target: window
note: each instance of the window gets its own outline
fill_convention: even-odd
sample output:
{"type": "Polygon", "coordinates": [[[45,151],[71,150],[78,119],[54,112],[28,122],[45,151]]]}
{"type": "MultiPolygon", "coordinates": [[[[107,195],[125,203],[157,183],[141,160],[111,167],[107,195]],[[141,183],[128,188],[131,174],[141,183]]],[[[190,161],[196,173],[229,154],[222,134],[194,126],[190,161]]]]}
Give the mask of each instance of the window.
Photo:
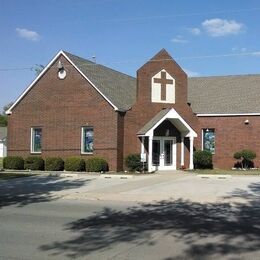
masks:
{"type": "Polygon", "coordinates": [[[93,134],[93,127],[82,127],[81,148],[81,153],[93,153],[93,141],[94,143],[93,134]]]}
{"type": "Polygon", "coordinates": [[[213,155],[215,152],[215,130],[213,129],[203,129],[203,150],[211,152],[213,155]]]}
{"type": "Polygon", "coordinates": [[[42,129],[40,128],[32,128],[31,131],[31,153],[41,153],[42,143],[42,129]]]}

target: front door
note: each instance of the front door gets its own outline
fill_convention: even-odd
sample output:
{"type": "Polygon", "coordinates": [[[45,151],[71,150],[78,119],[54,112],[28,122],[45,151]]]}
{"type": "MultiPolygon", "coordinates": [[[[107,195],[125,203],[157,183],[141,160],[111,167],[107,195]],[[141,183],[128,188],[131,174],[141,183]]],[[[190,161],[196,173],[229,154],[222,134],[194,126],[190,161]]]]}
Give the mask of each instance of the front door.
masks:
{"type": "Polygon", "coordinates": [[[176,138],[174,137],[155,137],[153,138],[152,161],[153,167],[155,167],[157,171],[158,170],[176,170],[176,138]]]}

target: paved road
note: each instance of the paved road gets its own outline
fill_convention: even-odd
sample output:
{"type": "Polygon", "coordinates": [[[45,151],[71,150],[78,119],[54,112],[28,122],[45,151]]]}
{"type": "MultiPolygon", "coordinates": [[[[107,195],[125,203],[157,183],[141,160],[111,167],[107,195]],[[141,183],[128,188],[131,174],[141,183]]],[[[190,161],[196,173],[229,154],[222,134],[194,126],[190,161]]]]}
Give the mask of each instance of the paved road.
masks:
{"type": "Polygon", "coordinates": [[[33,177],[0,182],[0,259],[153,259],[175,260],[180,259],[260,259],[260,180],[256,177],[234,177],[226,179],[202,178],[194,176],[175,176],[171,179],[159,175],[126,180],[117,179],[109,180],[90,176],[86,178],[59,178],[33,177]],[[148,202],[148,197],[154,193],[159,195],[152,197],[148,202]],[[102,196],[95,200],[96,195],[102,196]],[[143,197],[137,202],[142,193],[143,197]],[[205,198],[209,194],[209,199],[205,198]]]}

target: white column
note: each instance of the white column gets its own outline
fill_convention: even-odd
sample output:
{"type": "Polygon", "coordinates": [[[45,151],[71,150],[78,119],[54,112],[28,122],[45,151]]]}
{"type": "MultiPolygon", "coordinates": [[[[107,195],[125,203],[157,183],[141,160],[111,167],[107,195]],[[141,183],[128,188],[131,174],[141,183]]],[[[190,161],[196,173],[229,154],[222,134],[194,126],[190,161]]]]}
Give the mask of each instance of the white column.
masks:
{"type": "Polygon", "coordinates": [[[193,145],[194,137],[193,136],[189,138],[190,140],[190,160],[189,169],[192,170],[194,169],[193,160],[193,145]]]}
{"type": "Polygon", "coordinates": [[[184,166],[184,138],[185,137],[181,136],[181,166],[184,166]]]}
{"type": "Polygon", "coordinates": [[[144,152],[144,141],[145,137],[143,135],[141,138],[141,154],[145,153],[144,152]]]}
{"type": "Polygon", "coordinates": [[[152,143],[153,139],[152,136],[149,136],[149,140],[148,149],[149,153],[148,151],[148,172],[152,172],[152,145],[153,141],[152,143]]]}

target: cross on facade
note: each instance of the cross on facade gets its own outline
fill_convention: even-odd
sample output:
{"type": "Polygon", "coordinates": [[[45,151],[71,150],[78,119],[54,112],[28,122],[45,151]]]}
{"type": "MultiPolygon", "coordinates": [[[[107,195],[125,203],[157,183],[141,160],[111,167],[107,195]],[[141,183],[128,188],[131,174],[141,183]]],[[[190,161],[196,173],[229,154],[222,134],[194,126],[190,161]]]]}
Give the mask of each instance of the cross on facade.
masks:
{"type": "Polygon", "coordinates": [[[169,84],[173,84],[173,80],[170,80],[166,78],[166,72],[162,71],[161,74],[161,78],[154,78],[154,83],[158,83],[161,84],[161,100],[166,100],[166,85],[169,84]]]}

